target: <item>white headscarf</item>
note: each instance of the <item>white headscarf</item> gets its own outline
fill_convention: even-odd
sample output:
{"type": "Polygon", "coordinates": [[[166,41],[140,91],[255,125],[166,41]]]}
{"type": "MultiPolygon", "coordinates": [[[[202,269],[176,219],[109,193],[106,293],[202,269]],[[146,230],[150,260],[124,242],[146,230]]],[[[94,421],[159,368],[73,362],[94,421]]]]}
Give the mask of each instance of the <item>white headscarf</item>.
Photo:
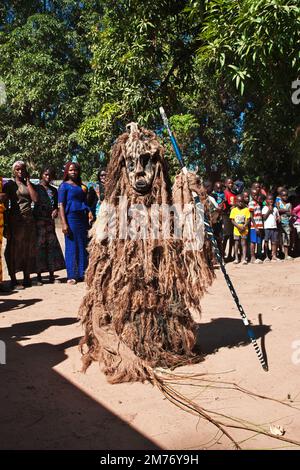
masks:
{"type": "Polygon", "coordinates": [[[16,167],[16,166],[20,166],[21,165],[26,166],[25,162],[20,160],[18,161],[17,161],[12,165],[12,169],[13,173],[14,171],[16,167]]]}

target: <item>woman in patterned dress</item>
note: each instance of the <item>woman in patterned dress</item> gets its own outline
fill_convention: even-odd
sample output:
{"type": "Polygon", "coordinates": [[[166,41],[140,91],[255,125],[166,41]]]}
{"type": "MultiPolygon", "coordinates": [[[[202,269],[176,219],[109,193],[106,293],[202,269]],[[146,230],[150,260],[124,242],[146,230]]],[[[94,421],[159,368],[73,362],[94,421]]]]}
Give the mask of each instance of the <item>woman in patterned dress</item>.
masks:
{"type": "Polygon", "coordinates": [[[36,221],[37,231],[37,258],[36,262],[37,270],[37,284],[42,286],[42,273],[49,272],[49,279],[50,283],[61,282],[56,279],[53,272],[65,269],[65,264],[62,250],[55,232],[55,219],[58,215],[58,192],[56,188],[50,184],[54,177],[54,172],[52,168],[46,167],[42,172],[40,182],[36,187],[38,199],[34,206],[33,213],[36,221]]]}

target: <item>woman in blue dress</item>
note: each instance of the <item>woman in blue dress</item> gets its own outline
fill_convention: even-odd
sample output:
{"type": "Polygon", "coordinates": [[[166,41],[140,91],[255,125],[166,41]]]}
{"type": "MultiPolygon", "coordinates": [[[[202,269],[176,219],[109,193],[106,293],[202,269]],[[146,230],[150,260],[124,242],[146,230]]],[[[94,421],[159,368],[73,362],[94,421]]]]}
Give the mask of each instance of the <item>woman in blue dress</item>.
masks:
{"type": "Polygon", "coordinates": [[[83,280],[86,267],[87,267],[87,259],[88,225],[89,219],[93,218],[92,214],[87,204],[87,187],[82,184],[80,173],[80,166],[78,163],[68,162],[65,167],[63,181],[58,190],[58,199],[62,224],[62,230],[65,236],[65,259],[67,272],[68,284],[74,284],[83,280]]]}

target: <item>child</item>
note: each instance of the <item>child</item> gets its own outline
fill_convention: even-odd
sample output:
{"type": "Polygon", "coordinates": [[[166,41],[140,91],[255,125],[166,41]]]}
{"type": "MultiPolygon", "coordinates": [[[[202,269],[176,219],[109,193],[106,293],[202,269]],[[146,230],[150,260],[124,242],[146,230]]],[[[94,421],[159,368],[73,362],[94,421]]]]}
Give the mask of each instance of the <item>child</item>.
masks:
{"type": "Polygon", "coordinates": [[[265,261],[269,261],[268,254],[268,247],[269,241],[271,242],[272,254],[271,261],[281,261],[276,257],[277,252],[278,238],[279,233],[278,228],[278,224],[280,220],[279,210],[274,206],[274,198],[272,194],[269,194],[266,199],[266,206],[263,207],[262,212],[264,222],[265,236],[265,247],[266,257],[265,261]]]}
{"type": "Polygon", "coordinates": [[[214,191],[212,192],[212,196],[214,197],[216,201],[219,206],[223,206],[220,208],[224,209],[225,195],[223,190],[223,186],[221,182],[219,181],[217,181],[214,186],[214,191]]]}
{"type": "Polygon", "coordinates": [[[276,195],[275,203],[277,207],[277,205],[281,200],[281,192],[286,189],[284,186],[279,186],[278,188],[277,186],[276,195]]]}
{"type": "Polygon", "coordinates": [[[291,212],[292,209],[291,204],[288,200],[288,193],[285,189],[280,192],[280,199],[276,205],[280,215],[281,227],[280,225],[281,244],[284,248],[285,261],[292,259],[288,252],[290,246],[291,232],[290,226],[291,212]]]}
{"type": "Polygon", "coordinates": [[[207,199],[208,209],[210,216],[212,227],[219,249],[223,257],[222,250],[223,249],[222,242],[222,218],[223,204],[222,199],[220,203],[216,200],[216,196],[212,196],[215,194],[212,190],[212,182],[208,180],[203,183],[206,190],[208,196],[207,199]]]}
{"type": "Polygon", "coordinates": [[[230,220],[230,213],[231,209],[235,206],[235,201],[236,195],[232,192],[233,186],[233,181],[230,177],[225,180],[225,188],[226,188],[224,192],[225,196],[225,209],[223,212],[223,252],[225,257],[227,241],[229,241],[229,244],[227,260],[230,261],[232,258],[233,236],[233,226],[230,220]]]}
{"type": "Polygon", "coordinates": [[[245,191],[242,193],[243,197],[244,203],[247,207],[250,201],[250,195],[248,191],[245,191]]]}
{"type": "Polygon", "coordinates": [[[260,192],[256,189],[251,189],[251,200],[248,206],[250,213],[251,220],[250,233],[250,238],[251,246],[250,244],[251,256],[251,263],[262,263],[262,260],[258,258],[255,258],[255,249],[257,245],[257,253],[261,252],[262,239],[263,233],[263,226],[262,211],[261,206],[259,202],[259,198],[260,192]]]}
{"type": "MultiPolygon", "coordinates": [[[[250,192],[247,190],[246,190],[242,193],[245,206],[248,207],[250,200],[250,192]]],[[[250,230],[248,231],[247,242],[247,258],[249,261],[251,257],[250,246],[250,230]]]]}
{"type": "Polygon", "coordinates": [[[231,209],[230,216],[231,221],[234,227],[234,242],[235,256],[234,265],[239,263],[238,253],[240,241],[242,246],[242,264],[248,264],[246,260],[247,245],[248,227],[250,219],[250,214],[249,209],[245,206],[242,194],[236,197],[236,207],[231,209]]]}
{"type": "Polygon", "coordinates": [[[218,243],[219,249],[223,258],[223,212],[225,209],[225,195],[223,189],[223,185],[221,181],[217,181],[214,185],[214,190],[211,195],[213,196],[218,206],[219,210],[220,217],[218,220],[218,224],[216,224],[213,228],[214,233],[218,243]]]}

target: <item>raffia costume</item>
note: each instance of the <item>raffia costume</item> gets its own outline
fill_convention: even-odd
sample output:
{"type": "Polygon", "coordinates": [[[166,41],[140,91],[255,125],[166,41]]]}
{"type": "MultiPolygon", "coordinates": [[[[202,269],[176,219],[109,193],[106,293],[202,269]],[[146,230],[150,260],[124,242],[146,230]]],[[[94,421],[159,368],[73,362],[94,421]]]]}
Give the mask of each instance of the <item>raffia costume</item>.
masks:
{"type": "MultiPolygon", "coordinates": [[[[202,249],[187,249],[186,237],[176,238],[172,226],[169,234],[165,234],[161,215],[153,233],[153,229],[151,209],[156,203],[160,207],[175,204],[184,209],[183,213],[196,217],[187,177],[181,173],[176,178],[172,193],[163,149],[154,133],[132,124],[129,131],[120,136],[113,147],[107,174],[105,197],[100,213],[92,231],[92,239],[89,246],[89,265],[86,273],[87,291],[80,308],[80,316],[85,329],[85,335],[81,342],[85,370],[93,360],[99,362],[110,383],[151,380],[151,371],[156,367],[171,367],[201,360],[195,349],[196,324],[194,318],[200,315],[200,299],[213,278],[210,250],[205,243],[202,249]],[[125,234],[121,219],[137,205],[143,206],[142,223],[132,237],[133,210],[126,223],[129,228],[125,234]],[[107,235],[112,224],[115,231],[115,238],[107,235]],[[120,209],[120,197],[126,200],[127,207],[120,209]],[[145,181],[148,169],[152,173],[147,185],[145,181]],[[116,208],[115,215],[111,216],[111,208],[116,208]]],[[[204,202],[206,196],[204,190],[198,190],[204,202]]]]}

